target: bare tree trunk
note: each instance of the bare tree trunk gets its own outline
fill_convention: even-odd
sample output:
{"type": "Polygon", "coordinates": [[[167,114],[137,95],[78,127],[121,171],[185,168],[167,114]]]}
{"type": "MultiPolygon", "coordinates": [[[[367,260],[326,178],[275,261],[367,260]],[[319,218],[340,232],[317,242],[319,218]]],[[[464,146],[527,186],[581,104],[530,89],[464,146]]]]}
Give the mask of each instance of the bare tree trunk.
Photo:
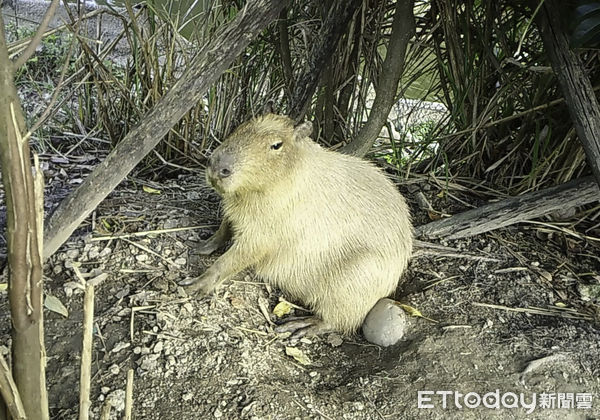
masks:
{"type": "Polygon", "coordinates": [[[248,2],[244,8],[238,12],[237,16],[220,35],[201,50],[179,80],[144,118],[136,128],[126,135],[107,157],[87,178],[84,183],[66,198],[55,211],[48,223],[44,238],[44,258],[49,257],[62,245],[80,224],[96,207],[157,144],[191,107],[195,105],[205,92],[218,78],[256,35],[275,19],[288,2],[276,0],[256,0],[248,2]]]}
{"type": "Polygon", "coordinates": [[[9,296],[12,325],[13,376],[28,418],[44,420],[49,418],[45,378],[45,353],[43,335],[42,278],[42,251],[43,187],[38,165],[35,183],[31,168],[29,142],[22,137],[26,131],[21,107],[14,83],[14,66],[8,55],[2,15],[0,10],[0,158],[3,182],[6,194],[8,258],[9,274],[9,296]]]}
{"type": "Polygon", "coordinates": [[[289,115],[298,122],[302,120],[311,102],[312,97],[317,87],[323,71],[330,61],[337,47],[338,42],[341,36],[347,28],[348,24],[362,3],[362,0],[352,0],[348,1],[340,0],[335,0],[329,11],[327,18],[323,22],[318,36],[315,40],[308,55],[308,61],[301,75],[296,80],[289,109],[289,115]]]}
{"type": "Polygon", "coordinates": [[[562,91],[577,133],[585,151],[588,163],[598,184],[600,185],[600,139],[598,135],[600,131],[600,107],[584,67],[578,55],[570,49],[568,37],[563,24],[566,8],[563,3],[556,0],[546,0],[541,9],[537,21],[547,54],[562,91]]]}
{"type": "Polygon", "coordinates": [[[431,239],[436,238],[454,239],[472,236],[528,220],[534,219],[566,207],[577,207],[600,200],[600,189],[592,177],[587,177],[546,189],[510,198],[458,214],[446,219],[438,220],[416,228],[417,236],[431,239]]]}
{"type": "Polygon", "coordinates": [[[384,61],[376,90],[376,96],[367,121],[361,129],[355,139],[340,150],[345,153],[360,156],[364,156],[369,150],[378,136],[387,119],[392,107],[396,100],[399,81],[403,73],[406,51],[408,44],[415,32],[415,21],[413,12],[414,6],[414,0],[397,0],[391,36],[387,48],[386,56],[384,61]]]}

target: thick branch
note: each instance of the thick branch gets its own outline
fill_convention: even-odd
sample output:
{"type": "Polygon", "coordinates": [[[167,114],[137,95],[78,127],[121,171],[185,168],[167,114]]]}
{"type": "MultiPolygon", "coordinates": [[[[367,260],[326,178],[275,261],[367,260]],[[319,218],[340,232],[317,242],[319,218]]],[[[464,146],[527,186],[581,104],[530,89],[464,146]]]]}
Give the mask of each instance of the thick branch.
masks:
{"type": "Polygon", "coordinates": [[[567,202],[569,207],[577,207],[600,200],[600,190],[593,177],[587,177],[543,190],[525,194],[487,205],[455,215],[449,218],[436,221],[420,226],[416,230],[418,236],[431,239],[440,238],[454,239],[472,236],[528,220],[533,219],[558,210],[564,209],[567,202]]]}
{"type": "Polygon", "coordinates": [[[41,235],[43,212],[43,182],[39,165],[35,165],[36,175],[35,181],[31,168],[29,143],[22,137],[25,132],[25,123],[20,103],[14,83],[13,66],[8,56],[2,14],[0,10],[0,158],[6,203],[6,230],[9,274],[8,279],[9,300],[11,313],[12,331],[13,377],[22,399],[27,418],[43,420],[49,418],[45,379],[45,356],[43,336],[41,235]]]}
{"type": "Polygon", "coordinates": [[[369,150],[381,131],[395,102],[399,83],[404,69],[406,49],[415,32],[415,21],[413,13],[414,0],[397,0],[391,35],[382,69],[377,86],[375,98],[367,121],[354,140],[342,148],[342,152],[363,157],[369,150]]]}
{"type": "Polygon", "coordinates": [[[588,163],[591,168],[596,180],[600,185],[600,139],[597,135],[600,131],[600,108],[590,81],[583,65],[578,55],[570,49],[568,37],[563,24],[566,8],[563,3],[556,0],[546,0],[540,11],[537,22],[540,29],[546,52],[559,83],[580,141],[585,151],[588,163]]]}
{"type": "Polygon", "coordinates": [[[337,47],[338,42],[341,36],[346,30],[348,23],[362,3],[362,0],[350,0],[349,2],[336,0],[329,11],[327,19],[324,21],[308,55],[308,60],[302,74],[298,77],[296,81],[289,110],[289,115],[298,122],[302,120],[310,104],[313,95],[318,85],[323,69],[330,61],[337,47]]]}
{"type": "Polygon", "coordinates": [[[15,68],[18,68],[25,64],[34,53],[36,49],[39,45],[59,5],[60,0],[52,0],[52,2],[48,8],[34,36],[23,53],[15,60],[14,64],[15,68]]]}
{"type": "Polygon", "coordinates": [[[52,255],[93,210],[127,175],[143,157],[153,149],[160,140],[201,98],[204,93],[218,78],[256,35],[278,16],[279,12],[286,6],[287,1],[271,0],[257,0],[248,2],[223,32],[200,51],[183,75],[150,112],[143,118],[142,122],[123,139],[107,157],[88,177],[85,182],[60,204],[50,219],[44,237],[45,241],[44,258],[52,255]]]}

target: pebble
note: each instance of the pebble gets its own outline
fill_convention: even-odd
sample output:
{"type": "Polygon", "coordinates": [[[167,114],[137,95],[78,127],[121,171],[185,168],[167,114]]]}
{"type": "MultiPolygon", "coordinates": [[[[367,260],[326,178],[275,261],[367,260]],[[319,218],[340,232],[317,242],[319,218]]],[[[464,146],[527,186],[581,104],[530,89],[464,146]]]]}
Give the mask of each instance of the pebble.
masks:
{"type": "Polygon", "coordinates": [[[399,342],[404,337],[407,327],[408,321],[406,313],[390,299],[385,298],[379,300],[367,315],[363,323],[362,330],[364,336],[366,340],[374,344],[385,347],[393,345],[399,342]]]}
{"type": "Polygon", "coordinates": [[[118,375],[120,372],[120,367],[118,365],[114,364],[110,366],[109,371],[114,375],[118,375]]]}
{"type": "Polygon", "coordinates": [[[139,365],[142,370],[149,371],[153,371],[157,370],[158,364],[158,358],[161,356],[158,354],[151,354],[144,356],[139,363],[139,365]]]}
{"type": "Polygon", "coordinates": [[[88,253],[88,258],[91,259],[95,259],[99,257],[100,253],[99,247],[91,247],[88,253]]]}
{"type": "Polygon", "coordinates": [[[162,341],[158,341],[154,347],[153,352],[156,353],[161,353],[163,350],[163,343],[162,341]]]}
{"type": "Polygon", "coordinates": [[[79,250],[77,249],[70,249],[72,250],[68,250],[66,253],[67,258],[72,259],[76,259],[79,255],[79,250]]]}
{"type": "Polygon", "coordinates": [[[99,257],[106,257],[112,253],[112,249],[110,247],[106,247],[100,252],[99,257]]]}
{"type": "Polygon", "coordinates": [[[327,338],[327,342],[333,347],[338,347],[342,345],[343,341],[342,337],[339,334],[335,333],[331,333],[327,338]]]}
{"type": "Polygon", "coordinates": [[[118,342],[112,350],[113,353],[116,353],[122,350],[130,347],[130,343],[128,342],[120,342],[119,344],[118,342]]]}
{"type": "Polygon", "coordinates": [[[107,396],[107,399],[110,403],[113,408],[118,412],[123,411],[125,407],[125,391],[123,390],[115,390],[107,396]]]}

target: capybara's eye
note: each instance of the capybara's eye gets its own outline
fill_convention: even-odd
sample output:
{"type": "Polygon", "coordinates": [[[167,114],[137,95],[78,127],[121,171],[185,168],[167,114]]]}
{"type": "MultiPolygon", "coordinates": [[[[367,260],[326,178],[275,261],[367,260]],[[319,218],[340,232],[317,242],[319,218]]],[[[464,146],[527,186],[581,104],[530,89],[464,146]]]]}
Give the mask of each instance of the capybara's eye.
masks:
{"type": "Polygon", "coordinates": [[[272,150],[278,150],[282,147],[283,143],[284,142],[279,142],[272,144],[271,147],[272,150]]]}

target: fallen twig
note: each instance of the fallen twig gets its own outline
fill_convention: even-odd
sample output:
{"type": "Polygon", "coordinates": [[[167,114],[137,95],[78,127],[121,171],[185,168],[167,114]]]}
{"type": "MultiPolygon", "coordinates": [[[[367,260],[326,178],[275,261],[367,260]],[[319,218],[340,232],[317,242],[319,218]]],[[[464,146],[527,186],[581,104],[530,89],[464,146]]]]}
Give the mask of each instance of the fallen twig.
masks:
{"type": "Polygon", "coordinates": [[[208,228],[213,228],[217,225],[200,225],[196,226],[173,228],[137,232],[125,234],[109,235],[94,237],[91,238],[90,241],[104,241],[116,239],[121,239],[137,237],[141,237],[160,234],[191,230],[203,229],[208,228]]]}
{"type": "Polygon", "coordinates": [[[123,418],[125,420],[131,420],[132,416],[133,398],[133,386],[134,370],[129,368],[127,375],[126,393],[125,404],[125,410],[123,418]]]}
{"type": "Polygon", "coordinates": [[[26,419],[26,413],[19,393],[8,366],[4,358],[0,353],[0,392],[5,404],[9,411],[12,418],[19,420],[26,419]]]}
{"type": "Polygon", "coordinates": [[[550,308],[528,307],[530,308],[510,307],[499,305],[482,303],[478,302],[473,302],[473,305],[482,307],[486,307],[494,309],[499,309],[514,312],[519,312],[540,315],[561,317],[565,318],[586,320],[590,321],[594,319],[591,315],[581,313],[574,309],[570,308],[548,307],[550,308]]]}

